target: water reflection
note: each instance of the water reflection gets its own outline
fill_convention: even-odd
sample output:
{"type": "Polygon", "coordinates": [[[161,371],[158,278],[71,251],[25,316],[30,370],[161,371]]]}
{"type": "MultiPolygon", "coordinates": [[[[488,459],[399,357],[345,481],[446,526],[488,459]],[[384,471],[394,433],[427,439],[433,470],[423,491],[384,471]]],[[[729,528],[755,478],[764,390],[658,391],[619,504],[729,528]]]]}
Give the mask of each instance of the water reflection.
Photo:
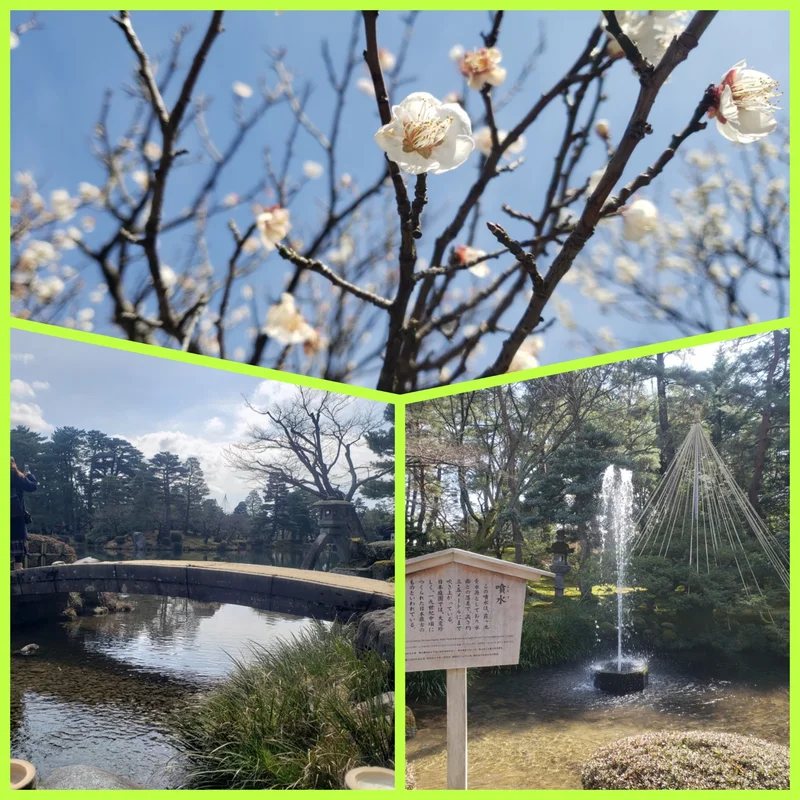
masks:
{"type": "MultiPolygon", "coordinates": [[[[619,738],[655,730],[711,730],[745,734],[788,745],[789,727],[788,675],[783,672],[760,672],[744,677],[719,673],[709,675],[668,661],[651,661],[650,685],[644,692],[617,698],[593,688],[587,663],[533,671],[506,671],[477,679],[469,689],[469,786],[474,789],[573,789],[580,788],[580,768],[596,749],[619,738]]],[[[446,788],[446,731],[444,705],[412,705],[419,728],[418,736],[407,743],[407,756],[416,773],[418,789],[446,788]]]]}
{"type": "Polygon", "coordinates": [[[134,613],[82,618],[68,625],[46,624],[12,632],[12,651],[34,640],[41,648],[36,656],[12,658],[11,706],[12,756],[32,761],[44,777],[55,768],[74,764],[93,764],[153,788],[173,788],[181,784],[183,775],[182,760],[173,742],[171,720],[196,692],[207,689],[231,670],[232,658],[248,659],[252,643],[268,648],[308,627],[310,620],[227,604],[194,602],[182,599],[134,595],[134,613]]]}

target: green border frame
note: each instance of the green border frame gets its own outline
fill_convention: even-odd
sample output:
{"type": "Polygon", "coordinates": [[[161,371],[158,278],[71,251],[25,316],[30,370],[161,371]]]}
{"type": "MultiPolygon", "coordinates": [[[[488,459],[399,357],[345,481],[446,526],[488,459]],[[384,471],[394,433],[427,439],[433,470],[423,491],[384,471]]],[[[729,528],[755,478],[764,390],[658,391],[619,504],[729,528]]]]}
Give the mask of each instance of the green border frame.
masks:
{"type": "MultiPolygon", "coordinates": [[[[782,329],[790,330],[800,301],[800,280],[790,285],[791,316],[782,319],[564,362],[521,372],[411,393],[403,396],[248,365],[125,341],[114,337],[80,332],[52,325],[12,319],[8,311],[10,307],[9,283],[4,281],[0,298],[8,324],[0,325],[0,347],[6,358],[1,360],[3,380],[10,381],[10,330],[22,330],[237,373],[309,387],[394,405],[396,435],[395,512],[396,564],[405,563],[405,407],[412,403],[545,376],[782,329]]],[[[252,0],[218,3],[207,0],[174,0],[165,4],[135,0],[127,7],[132,10],[167,10],[204,11],[224,6],[226,10],[272,11],[359,10],[365,5],[339,0],[297,0],[291,3],[279,2],[268,9],[252,0]]],[[[396,579],[395,699],[398,709],[405,709],[404,653],[404,576],[399,569],[396,579]]],[[[0,62],[0,87],[2,91],[3,155],[0,177],[10,186],[10,74],[11,52],[0,62]]],[[[380,10],[485,10],[489,4],[472,0],[441,0],[429,3],[397,2],[393,0],[380,0],[371,6],[380,10]]],[[[719,10],[756,10],[789,11],[790,42],[800,42],[800,11],[794,13],[794,2],[759,3],[730,0],[712,5],[719,10]]],[[[504,10],[570,10],[599,11],[600,3],[571,0],[534,7],[530,0],[503,3],[504,10]]],[[[405,738],[405,715],[396,713],[396,789],[404,790],[405,738]]],[[[38,11],[109,11],[107,5],[93,0],[69,0],[61,4],[46,3],[38,11]]],[[[8,646],[1,657],[0,693],[5,709],[10,707],[10,655],[8,646]]],[[[795,475],[800,467],[800,425],[790,429],[790,468],[795,475]]],[[[797,687],[799,634],[790,638],[790,688],[797,687]]],[[[790,414],[800,412],[800,370],[791,379],[790,414]]],[[[800,520],[800,479],[791,482],[790,515],[800,520]]],[[[583,790],[535,790],[539,795],[579,796],[583,790]]],[[[790,700],[790,736],[800,712],[800,700],[790,700]]],[[[8,612],[0,614],[0,631],[8,643],[11,631],[8,612]]],[[[790,51],[790,77],[798,76],[798,46],[790,51]]],[[[790,207],[791,246],[800,241],[795,231],[797,215],[790,207]]],[[[10,742],[10,718],[2,713],[0,727],[6,741],[10,742]]],[[[703,797],[732,797],[742,791],[704,791],[703,797]]],[[[797,187],[800,165],[790,164],[790,187],[797,187]]],[[[182,791],[199,796],[230,795],[229,791],[182,791]]],[[[791,780],[794,785],[800,778],[796,754],[791,764],[791,780]]],[[[800,609],[797,593],[790,597],[790,613],[794,617],[800,609]]],[[[3,16],[10,21],[10,11],[32,10],[14,1],[3,16]]],[[[2,395],[0,402],[10,420],[10,395],[2,395]]],[[[531,790],[505,790],[503,796],[528,796],[531,790]]],[[[10,234],[9,217],[5,214],[0,221],[4,235],[10,234]]],[[[609,792],[628,798],[653,791],[609,792]]],[[[114,795],[124,798],[140,797],[141,792],[123,791],[114,795]]],[[[148,790],[151,795],[172,796],[176,790],[148,790]]],[[[790,124],[796,125],[800,112],[788,109],[790,124]]],[[[651,2],[652,9],[672,9],[670,3],[651,2]]],[[[470,793],[478,797],[495,795],[492,790],[476,790],[470,793]]],[[[305,795],[330,796],[330,791],[299,791],[305,795]]],[[[642,4],[623,2],[617,8],[638,9],[642,4]]],[[[417,790],[413,795],[423,798],[436,790],[417,790]]],[[[796,569],[800,555],[791,554],[791,567],[796,569]]],[[[788,791],[769,791],[764,793],[788,796],[788,791]]],[[[56,799],[69,794],[58,791],[52,793],[56,799]]],[[[9,440],[3,440],[4,453],[10,449],[9,440]]],[[[1,513],[8,515],[5,499],[1,513]]],[[[681,790],[677,794],[692,794],[692,790],[681,790]]],[[[791,527],[800,534],[800,524],[791,527]]]]}

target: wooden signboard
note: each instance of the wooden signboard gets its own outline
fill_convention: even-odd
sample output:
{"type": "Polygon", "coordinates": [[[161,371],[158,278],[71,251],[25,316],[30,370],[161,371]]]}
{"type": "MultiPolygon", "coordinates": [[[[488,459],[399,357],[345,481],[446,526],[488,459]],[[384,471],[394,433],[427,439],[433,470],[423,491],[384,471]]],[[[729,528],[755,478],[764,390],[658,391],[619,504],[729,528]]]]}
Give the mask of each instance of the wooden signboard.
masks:
{"type": "Polygon", "coordinates": [[[457,549],[449,549],[406,561],[406,672],[447,669],[447,738],[448,788],[466,789],[467,785],[467,729],[466,668],[471,667],[510,665],[519,663],[520,642],[527,581],[537,581],[543,576],[554,577],[552,573],[457,549]]]}

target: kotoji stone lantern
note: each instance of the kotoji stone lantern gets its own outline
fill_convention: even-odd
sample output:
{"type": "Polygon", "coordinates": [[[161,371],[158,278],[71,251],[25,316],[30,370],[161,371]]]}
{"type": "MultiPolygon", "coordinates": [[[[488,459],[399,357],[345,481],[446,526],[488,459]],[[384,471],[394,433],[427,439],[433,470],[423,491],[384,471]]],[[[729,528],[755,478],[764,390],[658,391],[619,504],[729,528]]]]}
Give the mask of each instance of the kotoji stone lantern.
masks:
{"type": "Polygon", "coordinates": [[[350,556],[349,527],[348,520],[353,511],[352,503],[345,500],[327,499],[316,502],[312,506],[318,513],[318,524],[321,536],[325,536],[328,541],[332,541],[336,548],[340,562],[345,565],[349,560],[350,556]]]}
{"type": "Polygon", "coordinates": [[[552,562],[550,568],[555,575],[554,584],[555,589],[554,593],[555,597],[563,597],[564,593],[564,576],[571,568],[568,562],[568,557],[574,548],[567,544],[564,539],[566,531],[560,530],[556,532],[556,539],[550,547],[550,551],[552,554],[552,562]]]}

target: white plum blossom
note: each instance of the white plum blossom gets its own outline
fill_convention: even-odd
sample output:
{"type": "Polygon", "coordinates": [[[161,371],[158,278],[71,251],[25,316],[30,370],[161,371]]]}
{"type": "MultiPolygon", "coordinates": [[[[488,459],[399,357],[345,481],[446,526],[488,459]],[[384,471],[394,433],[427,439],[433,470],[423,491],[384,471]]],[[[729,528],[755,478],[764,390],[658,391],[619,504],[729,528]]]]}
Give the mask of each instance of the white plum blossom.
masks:
{"type": "MultiPolygon", "coordinates": [[[[457,263],[464,265],[477,261],[485,257],[488,254],[483,250],[465,245],[461,245],[455,248],[454,252],[457,263]]],[[[467,268],[468,271],[479,278],[484,278],[491,274],[491,270],[484,260],[467,268]]]]}
{"type": "Polygon", "coordinates": [[[388,49],[380,48],[378,52],[378,58],[381,69],[385,72],[391,72],[396,65],[396,57],[388,49]]]}
{"type": "Polygon", "coordinates": [[[505,68],[498,66],[503,56],[498,48],[489,48],[483,47],[470,52],[463,53],[458,62],[459,69],[467,81],[468,86],[475,90],[480,90],[487,84],[491,86],[501,85],[505,80],[507,72],[505,68]]]}
{"type": "Polygon", "coordinates": [[[106,296],[108,289],[107,285],[104,283],[100,283],[89,295],[89,301],[94,304],[100,304],[106,296]]]}
{"type": "Polygon", "coordinates": [[[620,256],[615,259],[614,265],[616,277],[619,282],[623,284],[630,285],[635,282],[640,273],[640,267],[634,260],[627,256],[620,256]]]}
{"type": "Polygon", "coordinates": [[[91,320],[95,317],[95,309],[88,307],[87,308],[81,309],[77,312],[76,317],[77,320],[83,322],[91,320]]]}
{"type": "Polygon", "coordinates": [[[224,195],[222,202],[224,206],[228,207],[232,207],[238,204],[239,200],[239,196],[236,192],[232,192],[224,195]]]}
{"type": "Polygon", "coordinates": [[[240,81],[235,81],[232,85],[232,90],[235,95],[241,98],[246,99],[251,97],[253,93],[252,87],[245,83],[240,81]]]}
{"type": "Polygon", "coordinates": [[[655,231],[658,225],[659,216],[657,207],[650,201],[644,198],[636,198],[633,202],[626,206],[620,211],[623,221],[623,237],[629,241],[640,242],[647,236],[655,231]]]}
{"type": "Polygon", "coordinates": [[[143,151],[145,157],[151,161],[155,161],[160,159],[162,154],[162,148],[158,143],[151,141],[145,144],[143,151]]]}
{"type": "Polygon", "coordinates": [[[538,335],[527,337],[515,354],[507,371],[508,373],[524,370],[531,369],[539,366],[538,355],[544,347],[544,338],[538,335]]]}
{"type": "Polygon", "coordinates": [[[359,90],[365,94],[372,97],[376,96],[374,85],[371,79],[365,77],[361,77],[356,81],[356,85],[359,90]]]}
{"type": "Polygon", "coordinates": [[[16,49],[19,45],[20,41],[19,37],[17,33],[11,30],[10,35],[10,50],[16,49]]]}
{"type": "Polygon", "coordinates": [[[45,303],[50,302],[63,292],[65,286],[63,281],[56,274],[43,279],[34,276],[30,284],[30,288],[33,293],[40,301],[45,303]]]}
{"type": "Polygon", "coordinates": [[[324,167],[318,162],[312,160],[308,160],[303,163],[303,172],[306,177],[313,180],[321,177],[324,172],[324,167]]]}
{"type": "Polygon", "coordinates": [[[280,303],[271,306],[267,313],[266,322],[263,333],[284,345],[292,345],[302,343],[315,338],[316,332],[307,322],[296,306],[294,296],[288,293],[282,293],[280,303]]]}
{"type": "Polygon", "coordinates": [[[599,184],[602,178],[605,173],[606,168],[604,167],[591,173],[587,186],[587,195],[591,195],[595,190],[599,184]]]}
{"type": "Polygon", "coordinates": [[[242,246],[242,250],[245,254],[250,255],[254,254],[258,251],[260,247],[260,243],[258,239],[254,237],[250,237],[246,239],[242,246]]]}
{"type": "Polygon", "coordinates": [[[257,227],[263,248],[269,252],[275,249],[275,246],[287,236],[291,229],[290,216],[289,210],[276,205],[259,213],[256,218],[257,227]]]}
{"type": "Polygon", "coordinates": [[[132,172],[131,177],[134,182],[142,191],[146,190],[149,184],[149,175],[147,171],[143,170],[136,170],[132,172]]]}
{"type": "Polygon", "coordinates": [[[73,200],[66,189],[56,189],[51,192],[50,199],[51,208],[55,216],[60,220],[65,221],[71,219],[75,213],[75,204],[73,200]]]}
{"type": "Polygon", "coordinates": [[[328,256],[328,260],[335,266],[341,266],[347,263],[353,257],[356,249],[353,237],[345,233],[340,239],[338,247],[329,251],[328,256]]]}
{"type": "Polygon", "coordinates": [[[242,286],[240,291],[241,297],[245,300],[252,300],[255,294],[253,286],[250,284],[246,284],[242,286]]]}
{"type": "Polygon", "coordinates": [[[708,110],[708,115],[716,120],[718,131],[726,138],[733,142],[744,144],[753,142],[767,136],[777,128],[777,122],[774,118],[774,111],[778,109],[771,100],[779,95],[777,91],[778,83],[765,73],[748,68],[744,59],[732,67],[723,77],[720,84],[714,89],[715,104],[708,110]]]}
{"type": "MultiPolygon", "coordinates": [[[[684,11],[616,11],[616,17],[621,29],[636,45],[640,53],[653,65],[658,64],[674,38],[682,33],[688,21],[688,13],[684,11]]],[[[611,56],[620,57],[624,54],[618,42],[612,35],[608,33],[607,53],[611,56]]],[[[604,30],[607,26],[604,16],[601,23],[604,30]]]]}
{"type": "Polygon", "coordinates": [[[81,182],[78,188],[81,201],[85,203],[92,203],[96,201],[100,198],[102,193],[100,188],[88,182],[81,182]]]}
{"type": "MultiPolygon", "coordinates": [[[[491,154],[492,148],[492,143],[491,130],[487,125],[475,132],[474,138],[476,149],[487,157],[491,154]]],[[[504,155],[507,158],[517,155],[525,149],[527,142],[525,137],[521,135],[505,150],[504,155]]],[[[497,132],[498,143],[502,144],[508,136],[508,131],[500,129],[497,132]]]]}
{"type": "Polygon", "coordinates": [[[399,105],[393,106],[391,122],[381,127],[375,134],[375,140],[390,160],[395,162],[405,172],[416,175],[423,173],[441,174],[457,167],[465,162],[474,148],[470,118],[458,104],[444,104],[432,95],[419,91],[408,96],[399,105]]]}

